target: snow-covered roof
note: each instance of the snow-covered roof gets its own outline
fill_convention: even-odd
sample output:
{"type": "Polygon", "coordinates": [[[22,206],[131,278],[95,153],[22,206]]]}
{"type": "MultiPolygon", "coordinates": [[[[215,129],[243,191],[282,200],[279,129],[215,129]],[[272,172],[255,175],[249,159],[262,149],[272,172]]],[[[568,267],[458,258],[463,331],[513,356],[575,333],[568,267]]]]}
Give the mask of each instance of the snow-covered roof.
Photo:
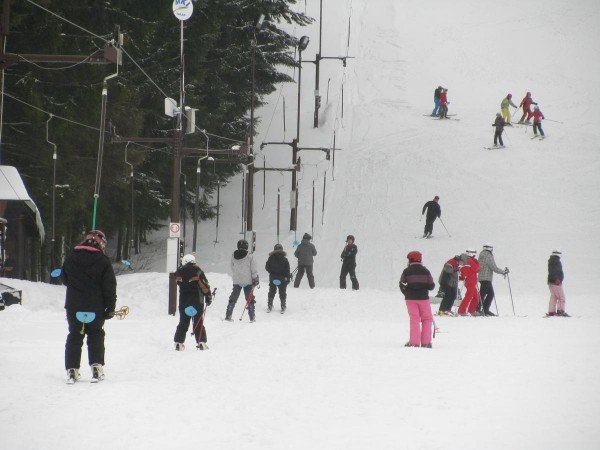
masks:
{"type": "Polygon", "coordinates": [[[43,223],[38,209],[34,202],[30,197],[18,171],[15,167],[9,166],[0,166],[0,200],[19,201],[23,201],[31,210],[35,214],[36,222],[40,236],[41,241],[44,242],[45,233],[43,223]]]}

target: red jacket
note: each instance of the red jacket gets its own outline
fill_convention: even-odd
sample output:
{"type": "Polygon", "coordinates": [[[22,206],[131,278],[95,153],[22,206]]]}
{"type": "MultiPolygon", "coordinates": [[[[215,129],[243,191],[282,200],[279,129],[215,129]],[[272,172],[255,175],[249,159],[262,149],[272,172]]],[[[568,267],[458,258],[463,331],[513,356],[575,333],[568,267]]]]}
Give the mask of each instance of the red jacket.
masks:
{"type": "Polygon", "coordinates": [[[540,110],[535,110],[533,113],[534,123],[541,123],[541,120],[545,118],[543,114],[540,110]]]}
{"type": "Polygon", "coordinates": [[[460,274],[460,279],[465,281],[465,285],[468,287],[475,287],[477,283],[479,270],[480,269],[479,262],[474,257],[470,256],[469,259],[469,264],[462,266],[460,274]]]}
{"type": "Polygon", "coordinates": [[[536,104],[531,97],[532,96],[525,96],[521,102],[521,106],[522,106],[524,111],[529,111],[530,109],[531,104],[536,104]]]}
{"type": "Polygon", "coordinates": [[[440,93],[440,104],[444,105],[448,103],[447,99],[447,95],[446,91],[444,91],[440,93]]]}

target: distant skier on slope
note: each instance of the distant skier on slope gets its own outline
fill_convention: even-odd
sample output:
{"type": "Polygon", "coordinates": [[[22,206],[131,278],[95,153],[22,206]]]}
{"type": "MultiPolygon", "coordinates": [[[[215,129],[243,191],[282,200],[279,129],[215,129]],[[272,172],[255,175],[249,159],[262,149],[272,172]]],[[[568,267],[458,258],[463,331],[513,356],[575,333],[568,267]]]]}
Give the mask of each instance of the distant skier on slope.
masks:
{"type": "Polygon", "coordinates": [[[484,314],[487,316],[495,316],[495,314],[490,311],[491,304],[494,298],[494,292],[492,284],[493,276],[493,272],[504,275],[509,273],[509,268],[501,269],[496,265],[493,253],[493,244],[488,243],[483,245],[483,249],[480,253],[478,258],[480,267],[479,277],[480,283],[480,293],[484,314]]]}
{"type": "Polygon", "coordinates": [[[203,314],[205,306],[210,306],[212,300],[211,289],[205,274],[202,270],[196,263],[195,255],[187,254],[182,258],[181,265],[176,271],[175,276],[176,281],[179,288],[179,309],[180,319],[174,336],[175,350],[181,351],[185,348],[184,344],[191,320],[193,331],[198,349],[203,350],[208,349],[206,329],[204,323],[200,324],[203,319],[203,314]]]}
{"type": "Polygon", "coordinates": [[[439,116],[441,108],[440,100],[440,96],[442,88],[443,87],[439,86],[435,89],[434,94],[434,108],[431,114],[433,116],[439,116]]]}
{"type": "Polygon", "coordinates": [[[511,121],[511,116],[509,108],[509,106],[511,106],[517,109],[518,108],[512,101],[512,94],[509,93],[502,101],[501,104],[501,112],[507,126],[512,126],[511,121]]]}
{"type": "Polygon", "coordinates": [[[506,124],[504,119],[499,112],[498,114],[497,112],[495,120],[492,126],[495,127],[494,138],[494,146],[496,147],[499,140],[500,146],[500,148],[504,148],[503,140],[502,139],[502,135],[505,124],[506,124]]]}
{"type": "Polygon", "coordinates": [[[537,105],[534,109],[533,116],[534,121],[533,126],[533,131],[535,136],[537,136],[537,131],[539,130],[542,139],[545,137],[541,124],[542,119],[546,119],[537,105]]]}
{"type": "MultiPolygon", "coordinates": [[[[237,250],[233,252],[231,259],[230,265],[232,273],[233,288],[229,298],[225,319],[227,321],[232,321],[232,314],[240,294],[243,288],[246,303],[255,286],[259,285],[259,277],[257,269],[257,265],[253,254],[248,252],[249,245],[246,240],[239,240],[237,243],[237,250]]],[[[251,322],[255,322],[255,300],[251,300],[248,305],[248,314],[251,322]]]]}
{"type": "Polygon", "coordinates": [[[562,254],[560,251],[556,250],[552,252],[552,253],[548,261],[548,275],[547,280],[550,293],[549,309],[547,315],[548,316],[558,316],[569,317],[565,310],[565,305],[566,301],[563,288],[564,274],[562,268],[562,264],[560,259],[562,254]]]}
{"type": "Polygon", "coordinates": [[[74,247],[73,252],[65,259],[61,272],[61,278],[66,287],[66,297],[65,306],[69,333],[67,337],[65,348],[65,367],[67,371],[67,383],[72,384],[80,378],[79,372],[82,346],[84,338],[87,334],[88,359],[92,374],[92,382],[97,382],[104,379],[104,364],[105,348],[104,344],[105,332],[103,328],[104,322],[114,316],[116,301],[116,278],[110,261],[105,253],[107,240],[103,232],[98,230],[93,230],[86,234],[84,241],[74,247]],[[83,316],[84,322],[80,321],[83,316]]]}
{"type": "Polygon", "coordinates": [[[404,294],[410,319],[410,336],[409,341],[404,345],[407,347],[417,347],[432,348],[432,325],[433,319],[429,297],[429,291],[435,289],[435,284],[429,270],[422,265],[422,254],[417,251],[412,251],[407,255],[408,261],[408,267],[404,269],[399,282],[400,291],[404,294]]]}
{"type": "Polygon", "coordinates": [[[427,201],[424,205],[422,209],[422,217],[427,210],[426,221],[423,237],[426,238],[431,238],[433,229],[433,224],[436,219],[441,217],[441,209],[439,203],[439,196],[436,195],[433,200],[427,201]]]}
{"type": "Polygon", "coordinates": [[[312,238],[308,233],[305,233],[301,242],[295,250],[294,255],[298,260],[298,271],[294,283],[294,288],[298,288],[305,272],[307,276],[309,286],[312,290],[315,286],[313,271],[314,257],[317,255],[317,251],[313,243],[310,242],[312,238]]]}
{"type": "Polygon", "coordinates": [[[281,244],[275,244],[273,251],[269,253],[265,268],[269,274],[268,310],[268,313],[272,311],[274,298],[278,289],[279,291],[279,297],[281,305],[281,313],[284,313],[286,309],[286,302],[287,294],[286,289],[291,277],[290,265],[285,252],[281,244]]]}
{"type": "Polygon", "coordinates": [[[449,102],[447,96],[448,89],[444,88],[442,88],[440,92],[440,102],[441,108],[440,119],[447,119],[448,109],[449,102]]]}
{"type": "Polygon", "coordinates": [[[437,314],[441,316],[446,315],[453,316],[452,309],[457,296],[458,286],[458,281],[460,270],[463,265],[468,264],[468,255],[464,252],[463,254],[455,256],[447,261],[444,265],[438,281],[444,293],[444,296],[440,304],[439,309],[437,314]]]}
{"type": "Polygon", "coordinates": [[[459,279],[464,281],[466,292],[464,297],[458,309],[458,315],[465,315],[478,316],[479,314],[477,310],[479,302],[479,293],[477,287],[478,282],[479,264],[478,260],[475,258],[476,252],[474,249],[467,249],[466,252],[468,256],[468,263],[461,268],[459,279]]]}
{"type": "Polygon", "coordinates": [[[527,92],[525,96],[521,102],[519,106],[523,108],[523,114],[521,118],[518,123],[522,124],[523,123],[530,124],[530,120],[533,114],[531,110],[531,105],[538,105],[533,100],[531,96],[531,92],[527,92]]]}
{"type": "Polygon", "coordinates": [[[346,244],[341,254],[342,264],[340,276],[340,289],[346,289],[346,278],[349,273],[353,291],[359,289],[359,283],[355,273],[356,263],[356,255],[358,250],[355,244],[355,239],[353,235],[347,235],[346,244]]]}

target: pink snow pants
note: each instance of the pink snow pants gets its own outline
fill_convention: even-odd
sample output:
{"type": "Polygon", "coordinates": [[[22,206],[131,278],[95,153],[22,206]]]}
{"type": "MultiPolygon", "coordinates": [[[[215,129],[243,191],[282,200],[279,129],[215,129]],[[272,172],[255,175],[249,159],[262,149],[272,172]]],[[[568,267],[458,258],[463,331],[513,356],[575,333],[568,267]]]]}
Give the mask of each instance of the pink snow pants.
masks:
{"type": "Polygon", "coordinates": [[[558,310],[565,311],[565,305],[566,301],[564,291],[562,285],[548,284],[550,292],[549,312],[555,312],[558,310]]]}
{"type": "Polygon", "coordinates": [[[407,307],[410,319],[410,336],[409,343],[410,345],[419,346],[430,344],[432,340],[432,326],[433,318],[429,300],[406,300],[407,307]]]}

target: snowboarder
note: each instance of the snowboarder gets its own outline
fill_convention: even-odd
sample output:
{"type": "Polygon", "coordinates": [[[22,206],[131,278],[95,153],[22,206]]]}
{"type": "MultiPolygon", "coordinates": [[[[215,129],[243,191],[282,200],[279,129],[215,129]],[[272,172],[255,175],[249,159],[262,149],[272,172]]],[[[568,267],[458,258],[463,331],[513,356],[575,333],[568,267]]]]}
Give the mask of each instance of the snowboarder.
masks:
{"type": "Polygon", "coordinates": [[[440,104],[440,96],[442,88],[443,87],[439,86],[435,89],[434,94],[434,108],[431,114],[433,116],[439,116],[440,112],[441,105],[440,104]]]}
{"type": "Polygon", "coordinates": [[[484,316],[495,316],[495,314],[490,311],[491,304],[494,298],[494,292],[492,284],[493,276],[493,272],[504,275],[509,273],[509,268],[501,269],[496,265],[493,253],[493,245],[489,243],[483,245],[484,246],[478,257],[480,269],[479,275],[480,285],[480,294],[484,316]]]}
{"type": "Polygon", "coordinates": [[[412,251],[407,255],[408,261],[408,267],[404,269],[399,282],[400,291],[404,294],[410,319],[410,337],[408,342],[404,346],[411,347],[419,347],[432,348],[432,326],[433,318],[429,298],[429,291],[435,289],[435,284],[428,269],[422,265],[422,254],[417,251],[412,251]]]}
{"type": "Polygon", "coordinates": [[[274,296],[279,289],[279,297],[281,304],[281,313],[284,313],[286,309],[286,301],[287,295],[286,291],[288,283],[291,279],[290,265],[285,252],[281,244],[276,244],[272,252],[270,252],[266,263],[265,268],[269,274],[268,310],[267,311],[272,312],[274,296]]]}
{"type": "Polygon", "coordinates": [[[65,259],[61,272],[61,278],[66,287],[66,297],[65,306],[68,325],[68,334],[65,347],[65,367],[67,371],[67,383],[72,384],[80,378],[79,370],[84,336],[87,335],[88,360],[92,373],[92,382],[98,382],[104,379],[103,371],[105,351],[104,343],[105,333],[103,329],[104,322],[114,316],[116,300],[116,278],[110,261],[106,254],[107,241],[104,233],[99,230],[92,230],[86,235],[84,240],[74,248],[73,252],[65,259]]]}
{"type": "Polygon", "coordinates": [[[496,128],[495,129],[494,138],[494,146],[497,147],[498,140],[500,143],[500,148],[504,148],[502,137],[503,130],[506,123],[504,119],[499,112],[496,115],[495,122],[491,125],[496,128]]]}
{"type": "Polygon", "coordinates": [[[535,106],[533,114],[534,123],[533,124],[533,131],[535,136],[537,136],[537,131],[539,130],[542,139],[545,137],[541,124],[542,119],[546,119],[545,118],[543,114],[540,110],[538,106],[535,106]]]}
{"type": "Polygon", "coordinates": [[[521,118],[518,123],[523,124],[530,124],[530,120],[533,114],[531,111],[531,105],[537,105],[537,103],[533,101],[531,96],[531,92],[527,92],[526,95],[521,102],[519,106],[523,108],[523,114],[521,118]]]}
{"type": "Polygon", "coordinates": [[[203,314],[205,306],[210,306],[212,299],[210,286],[206,277],[202,270],[196,263],[195,255],[187,254],[182,258],[181,265],[177,270],[175,274],[175,278],[179,288],[179,309],[180,319],[174,336],[175,350],[181,351],[185,349],[184,344],[187,331],[192,320],[192,327],[198,349],[203,350],[208,349],[207,340],[206,329],[203,322],[203,314]]]}
{"type": "Polygon", "coordinates": [[[298,288],[306,270],[309,286],[312,290],[315,286],[313,271],[314,256],[317,256],[317,251],[314,245],[310,242],[312,238],[308,233],[305,233],[301,242],[295,250],[294,255],[298,260],[298,272],[295,278],[294,284],[294,288],[298,288]]]}
{"type": "Polygon", "coordinates": [[[479,293],[477,288],[479,268],[479,263],[475,257],[476,253],[475,249],[467,249],[466,252],[468,256],[468,263],[461,268],[459,279],[464,281],[466,292],[464,297],[458,309],[458,314],[476,316],[480,314],[477,311],[479,300],[479,293]]]}
{"type": "Polygon", "coordinates": [[[463,265],[468,263],[468,255],[464,253],[463,254],[454,256],[445,263],[439,278],[440,289],[444,292],[444,296],[442,300],[437,314],[441,316],[446,315],[453,316],[452,309],[457,296],[459,272],[462,266],[463,265]]]}
{"type": "Polygon", "coordinates": [[[359,289],[359,283],[355,274],[356,262],[357,247],[355,244],[355,239],[353,235],[348,235],[346,239],[346,245],[341,254],[342,266],[340,276],[340,289],[346,289],[346,277],[349,273],[353,291],[359,289]]]}
{"type": "Polygon", "coordinates": [[[565,304],[566,300],[563,288],[564,274],[562,268],[561,257],[562,253],[556,249],[552,253],[548,261],[548,276],[547,280],[550,293],[549,310],[546,316],[558,316],[569,317],[565,310],[565,304]]]}
{"type": "Polygon", "coordinates": [[[432,236],[433,224],[436,219],[441,217],[441,209],[439,203],[439,196],[436,195],[433,200],[429,201],[425,203],[422,209],[422,216],[424,215],[426,210],[427,210],[426,222],[423,237],[425,238],[429,238],[432,236]]]}
{"type": "Polygon", "coordinates": [[[442,88],[440,92],[440,102],[441,108],[440,119],[447,119],[448,107],[449,102],[447,98],[447,95],[448,89],[442,88]]]}
{"type": "Polygon", "coordinates": [[[516,109],[518,108],[512,101],[512,94],[509,93],[502,101],[501,104],[501,112],[507,126],[512,126],[511,121],[511,116],[509,108],[510,105],[516,109]]]}
{"type": "Polygon", "coordinates": [[[256,262],[252,253],[248,253],[249,243],[245,240],[239,240],[237,243],[237,250],[233,252],[231,259],[230,265],[232,273],[233,288],[229,298],[225,320],[232,321],[232,314],[241,291],[243,290],[247,305],[249,317],[251,322],[255,322],[255,300],[253,299],[248,302],[251,294],[259,283],[259,277],[256,262]]]}

